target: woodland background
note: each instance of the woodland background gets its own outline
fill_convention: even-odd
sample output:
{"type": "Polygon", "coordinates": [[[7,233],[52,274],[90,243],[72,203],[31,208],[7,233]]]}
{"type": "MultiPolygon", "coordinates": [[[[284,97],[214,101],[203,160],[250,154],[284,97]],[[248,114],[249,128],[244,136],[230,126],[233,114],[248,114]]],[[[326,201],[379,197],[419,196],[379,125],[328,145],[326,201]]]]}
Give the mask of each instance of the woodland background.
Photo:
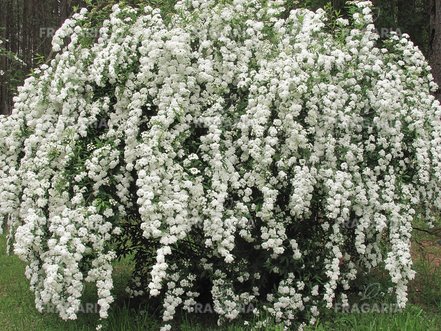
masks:
{"type": "MultiPolygon", "coordinates": [[[[12,106],[12,100],[17,88],[30,73],[32,69],[47,61],[51,58],[51,38],[58,27],[76,10],[80,7],[87,6],[90,10],[101,11],[118,2],[125,2],[131,4],[148,3],[152,5],[163,6],[165,1],[171,4],[175,1],[165,0],[131,0],[127,1],[105,0],[94,1],[90,0],[0,0],[0,114],[7,114],[11,112],[12,106]]],[[[375,21],[380,37],[385,38],[392,31],[399,33],[408,33],[412,39],[420,48],[429,60],[436,81],[441,84],[441,0],[373,0],[375,7],[375,21]]],[[[345,0],[300,0],[300,5],[313,9],[325,6],[331,6],[345,16],[345,0]]]]}

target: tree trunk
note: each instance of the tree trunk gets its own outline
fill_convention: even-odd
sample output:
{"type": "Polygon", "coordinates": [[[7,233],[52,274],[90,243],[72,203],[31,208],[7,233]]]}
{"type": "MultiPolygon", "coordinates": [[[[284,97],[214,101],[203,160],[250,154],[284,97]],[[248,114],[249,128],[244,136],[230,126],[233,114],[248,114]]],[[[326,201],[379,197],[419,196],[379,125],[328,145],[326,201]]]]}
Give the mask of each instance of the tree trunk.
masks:
{"type": "MultiPolygon", "coordinates": [[[[429,52],[429,61],[431,65],[434,78],[436,83],[441,86],[441,0],[431,0],[430,13],[430,29],[429,52]]],[[[441,101],[441,92],[439,89],[435,95],[441,101]]]]}

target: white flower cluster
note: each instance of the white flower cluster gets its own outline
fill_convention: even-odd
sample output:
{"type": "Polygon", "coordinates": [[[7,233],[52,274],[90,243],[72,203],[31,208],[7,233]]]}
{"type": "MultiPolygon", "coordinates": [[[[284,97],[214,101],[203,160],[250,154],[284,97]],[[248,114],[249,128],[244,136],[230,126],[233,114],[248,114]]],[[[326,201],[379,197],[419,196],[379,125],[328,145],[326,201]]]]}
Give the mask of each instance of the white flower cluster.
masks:
{"type": "Polygon", "coordinates": [[[106,318],[112,295],[113,241],[124,238],[148,258],[143,268],[138,262],[135,283],[147,280],[146,288],[130,292],[162,297],[164,305],[164,323],[172,320],[178,306],[190,311],[198,292],[195,288],[202,274],[210,279],[213,304],[222,321],[237,318],[241,305],[256,302],[274,317],[290,325],[302,314],[313,324],[322,306],[333,307],[340,289],[348,291],[360,268],[369,268],[384,264],[395,284],[399,307],[406,305],[407,282],[414,277],[410,252],[411,222],[416,216],[432,222],[441,205],[441,106],[430,93],[437,88],[424,57],[406,36],[393,35],[378,49],[369,1],[353,2],[354,14],[349,20],[339,18],[331,30],[326,12],[297,9],[286,14],[284,1],[178,1],[172,20],[165,22],[159,10],[148,7],[137,9],[116,5],[96,40],[86,33],[87,13],[85,9],[66,22],[53,39],[54,50],[59,52],[49,66],[43,66],[20,89],[12,116],[0,118],[0,220],[7,220],[16,253],[29,264],[26,271],[40,311],[52,304],[64,319],[76,319],[85,280],[97,282],[101,318],[106,318]],[[102,117],[107,121],[106,129],[93,126],[102,117]]]}

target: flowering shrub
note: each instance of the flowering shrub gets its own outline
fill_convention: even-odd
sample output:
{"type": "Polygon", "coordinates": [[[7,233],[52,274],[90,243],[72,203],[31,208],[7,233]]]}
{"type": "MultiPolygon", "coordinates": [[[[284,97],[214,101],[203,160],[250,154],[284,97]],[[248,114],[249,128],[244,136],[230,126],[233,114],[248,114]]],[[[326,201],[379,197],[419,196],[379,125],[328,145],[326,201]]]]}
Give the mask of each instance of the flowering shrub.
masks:
{"type": "Polygon", "coordinates": [[[414,277],[410,252],[411,223],[416,217],[432,223],[440,205],[441,151],[441,106],[429,93],[437,88],[424,57],[406,36],[393,35],[379,47],[372,20],[370,2],[353,2],[350,19],[332,19],[322,10],[314,12],[303,9],[285,10],[284,1],[177,1],[176,14],[164,23],[158,9],[114,6],[110,18],[103,23],[98,39],[86,32],[91,23],[85,10],[65,22],[52,41],[57,54],[48,67],[44,65],[21,86],[12,116],[0,118],[0,217],[8,222],[15,253],[27,263],[26,273],[39,310],[55,306],[62,319],[76,319],[85,282],[96,282],[101,318],[106,318],[112,297],[112,261],[128,253],[136,262],[130,294],[158,297],[162,303],[164,323],[172,321],[178,307],[191,312],[197,300],[211,301],[220,322],[237,318],[246,305],[253,304],[255,314],[264,311],[287,326],[314,323],[319,312],[339,302],[348,305],[347,293],[359,273],[380,265],[388,270],[395,287],[398,306],[405,307],[408,281],[414,277]]]}

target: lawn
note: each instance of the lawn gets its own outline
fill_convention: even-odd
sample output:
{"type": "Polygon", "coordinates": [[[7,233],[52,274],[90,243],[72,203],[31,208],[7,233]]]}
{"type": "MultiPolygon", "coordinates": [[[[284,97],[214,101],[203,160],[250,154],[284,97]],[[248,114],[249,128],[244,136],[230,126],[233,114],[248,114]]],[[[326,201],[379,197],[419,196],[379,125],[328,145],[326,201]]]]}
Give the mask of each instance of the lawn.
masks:
{"type": "MultiPolygon", "coordinates": [[[[441,271],[437,260],[441,255],[441,247],[435,240],[425,237],[418,238],[421,245],[414,243],[417,277],[412,284],[409,292],[410,304],[404,311],[397,313],[390,309],[386,311],[382,309],[377,286],[387,286],[387,277],[381,283],[375,283],[369,278],[362,280],[367,284],[375,284],[375,292],[364,305],[359,305],[360,311],[352,307],[350,311],[331,312],[322,318],[318,325],[308,330],[352,330],[427,331],[441,331],[441,271]]],[[[78,320],[65,322],[61,320],[53,313],[39,314],[34,306],[33,296],[28,287],[27,281],[24,275],[24,265],[16,256],[9,256],[5,254],[6,237],[0,236],[0,243],[0,329],[4,331],[55,331],[62,330],[71,331],[95,330],[97,317],[94,292],[94,288],[90,285],[85,291],[84,300],[78,320]]],[[[116,285],[115,290],[118,298],[111,310],[108,322],[109,330],[159,330],[160,321],[151,308],[138,302],[131,301],[125,293],[125,289],[130,273],[130,264],[126,261],[116,263],[114,280],[116,285]]],[[[255,321],[244,327],[244,322],[239,322],[227,327],[216,327],[216,317],[212,314],[183,315],[177,323],[176,329],[184,331],[211,330],[252,330],[255,321]]],[[[269,325],[265,330],[283,330],[283,326],[269,325]]],[[[391,307],[391,299],[383,298],[387,308],[391,307]]],[[[377,282],[382,276],[377,276],[377,282]]]]}

